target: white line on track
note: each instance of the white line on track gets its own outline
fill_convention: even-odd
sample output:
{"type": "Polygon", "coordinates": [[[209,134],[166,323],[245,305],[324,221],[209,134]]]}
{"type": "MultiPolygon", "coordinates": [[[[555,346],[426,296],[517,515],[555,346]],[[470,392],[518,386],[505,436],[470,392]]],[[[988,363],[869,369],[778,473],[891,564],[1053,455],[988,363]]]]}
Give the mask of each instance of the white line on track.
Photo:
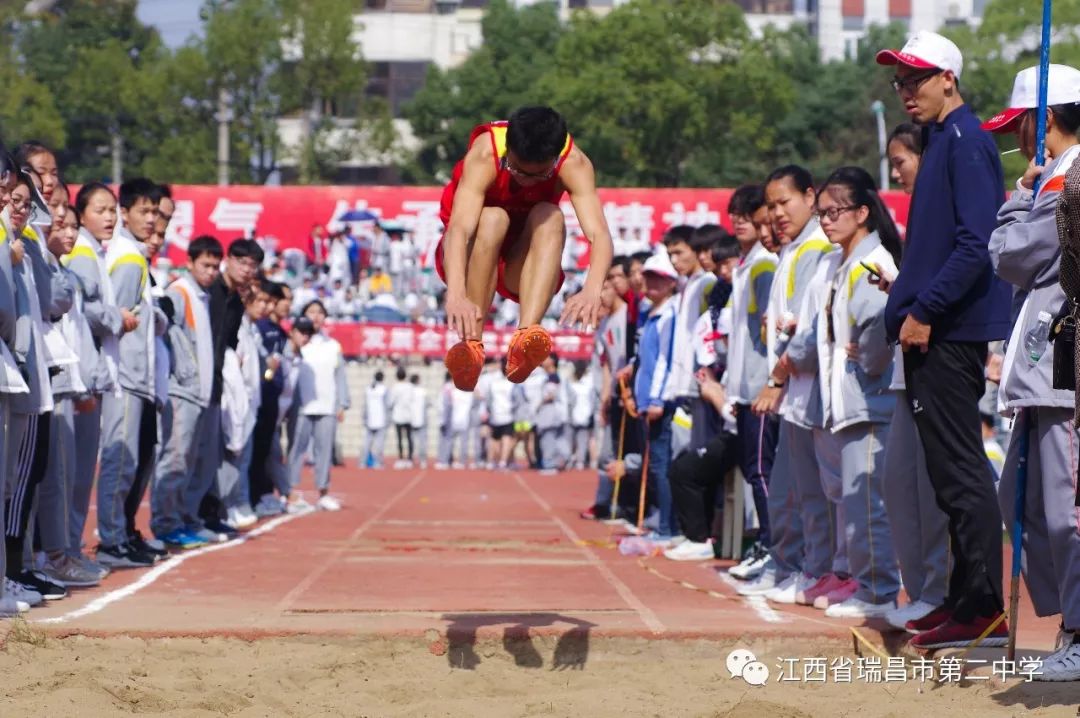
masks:
{"type": "MultiPolygon", "coordinates": [[[[768,623],[788,623],[791,619],[779,613],[771,608],[766,599],[762,596],[740,596],[743,600],[758,616],[762,620],[768,623]]],[[[718,573],[719,578],[725,583],[735,589],[745,584],[728,575],[725,570],[718,573]]]]}
{"type": "Polygon", "coordinates": [[[667,629],[654,612],[639,599],[626,584],[617,577],[611,570],[591,549],[584,545],[577,533],[564,521],[554,513],[550,504],[534,491],[519,473],[514,472],[514,479],[551,518],[571,541],[584,553],[588,560],[598,571],[604,579],[630,607],[634,609],[646,626],[655,634],[662,634],[667,629]]]}
{"type": "Polygon", "coordinates": [[[181,565],[186,561],[205,554],[237,547],[249,540],[268,533],[280,526],[307,514],[292,514],[277,517],[258,527],[226,543],[211,545],[176,555],[152,568],[132,583],[109,592],[93,600],[84,606],[59,616],[34,620],[33,623],[44,624],[57,624],[84,617],[99,612],[111,604],[129,597],[150,586],[163,576],[181,565]]]}

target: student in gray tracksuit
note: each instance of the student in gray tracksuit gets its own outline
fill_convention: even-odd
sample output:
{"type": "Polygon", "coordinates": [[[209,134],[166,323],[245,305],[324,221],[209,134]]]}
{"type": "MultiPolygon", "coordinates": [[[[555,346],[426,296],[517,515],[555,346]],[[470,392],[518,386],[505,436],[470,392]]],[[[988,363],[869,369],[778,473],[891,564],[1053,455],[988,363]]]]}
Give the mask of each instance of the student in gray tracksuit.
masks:
{"type": "MultiPolygon", "coordinates": [[[[4,224],[0,220],[0,339],[3,343],[5,374],[19,374],[15,365],[16,325],[18,314],[16,299],[16,272],[18,268],[18,261],[13,265],[13,248],[17,255],[22,251],[21,241],[10,236],[4,224]]],[[[0,535],[4,534],[4,512],[2,507],[7,495],[7,438],[10,433],[10,409],[16,395],[28,390],[21,377],[12,376],[10,380],[5,380],[0,391],[0,431],[4,432],[0,440],[0,467],[4,467],[4,473],[0,478],[0,535]]],[[[12,596],[6,595],[4,573],[6,562],[0,551],[0,618],[19,614],[19,607],[26,611],[27,603],[17,604],[12,596]]],[[[0,150],[0,170],[8,170],[5,160],[5,153],[0,150]]]]}
{"type": "Polygon", "coordinates": [[[212,237],[204,236],[195,239],[188,247],[189,274],[168,286],[166,295],[173,305],[173,319],[167,332],[170,348],[169,400],[161,412],[161,448],[151,495],[151,529],[156,537],[167,545],[187,549],[202,545],[204,540],[185,531],[184,504],[185,492],[193,479],[197,461],[197,452],[205,418],[210,402],[213,377],[213,341],[207,290],[217,278],[224,251],[219,241],[212,237]]]}
{"type": "Polygon", "coordinates": [[[34,585],[22,571],[31,567],[24,561],[24,541],[28,532],[37,485],[44,476],[48,452],[48,432],[53,404],[43,330],[51,314],[62,315],[71,306],[72,292],[62,278],[53,276],[44,254],[43,241],[34,229],[27,225],[36,192],[28,176],[20,174],[11,201],[20,201],[21,209],[12,211],[12,232],[19,232],[26,255],[15,273],[17,311],[15,359],[23,367],[30,393],[17,395],[13,400],[9,426],[6,462],[8,485],[5,524],[6,554],[5,571],[7,576],[26,585],[34,585]],[[54,283],[57,295],[54,305],[54,283]]]}
{"type": "Polygon", "coordinates": [[[121,391],[103,396],[101,454],[98,493],[98,527],[100,542],[97,553],[98,560],[112,566],[123,567],[153,565],[154,557],[129,545],[124,504],[136,481],[140,455],[151,441],[156,442],[155,336],[163,335],[169,322],[151,299],[149,288],[149,266],[138,240],[124,228],[111,239],[106,256],[106,262],[117,305],[138,315],[139,323],[135,329],[123,335],[120,340],[119,382],[121,391]]]}
{"type": "MultiPolygon", "coordinates": [[[[59,333],[68,349],[78,361],[61,365],[52,378],[54,404],[49,433],[49,457],[45,475],[38,493],[37,528],[45,563],[40,570],[50,580],[66,586],[88,586],[97,584],[101,577],[99,571],[83,565],[69,553],[71,499],[78,474],[76,441],[74,424],[76,404],[86,399],[93,384],[93,374],[97,367],[97,353],[89,326],[83,314],[83,303],[78,277],[60,264],[60,258],[69,254],[75,242],[78,230],[74,213],[62,203],[57,205],[59,225],[53,227],[48,240],[49,262],[74,290],[74,306],[59,320],[53,322],[55,332],[59,333]]],[[[58,190],[67,198],[66,186],[58,190]]],[[[54,299],[64,290],[54,289],[54,299]]]]}
{"type": "Polygon", "coordinates": [[[99,183],[89,183],[82,186],[76,198],[75,211],[81,225],[74,249],[63,261],[78,279],[83,297],[83,313],[89,325],[95,346],[94,355],[85,357],[95,364],[90,395],[94,401],[86,403],[74,416],[76,478],[71,497],[69,523],[69,554],[86,565],[97,564],[82,554],[83,536],[100,452],[103,397],[118,390],[119,337],[124,333],[125,321],[134,322],[135,318],[129,313],[117,306],[106,266],[102,242],[111,237],[116,220],[116,200],[109,188],[99,183]]]}
{"type": "Polygon", "coordinates": [[[1014,414],[1015,422],[999,487],[999,501],[1006,527],[1012,529],[1015,513],[1015,496],[1021,439],[1026,433],[1027,445],[1025,529],[1023,539],[1024,576],[1037,616],[1062,615],[1063,650],[1043,660],[1043,674],[1069,674],[1055,680],[1079,680],[1080,672],[1080,510],[1075,505],[1079,435],[1073,423],[1074,392],[1053,389],[1053,345],[1042,346],[1040,356],[1031,356],[1025,347],[1025,338],[1037,324],[1041,311],[1057,317],[1066,299],[1059,283],[1060,247],[1054,214],[1065,175],[1080,155],[1076,134],[1080,113],[1073,114],[1066,117],[1055,112],[1046,145],[1054,158],[1044,170],[1037,195],[1030,188],[1034,175],[1027,174],[998,213],[1000,227],[991,235],[989,250],[997,275],[1014,286],[1014,307],[1020,307],[1008,342],[998,404],[1014,414]]]}
{"type": "Polygon", "coordinates": [[[861,619],[885,616],[894,606],[900,583],[883,495],[883,462],[885,445],[896,397],[889,389],[893,368],[893,352],[886,339],[884,311],[888,297],[868,281],[869,274],[864,265],[880,267],[888,276],[895,276],[900,250],[899,234],[868,173],[859,167],[843,167],[833,173],[818,192],[818,205],[823,227],[831,242],[840,248],[824,260],[815,279],[820,306],[816,326],[819,374],[826,432],[821,437],[822,443],[832,443],[834,456],[839,456],[839,482],[828,472],[822,472],[827,496],[842,508],[842,532],[851,579],[847,589],[828,594],[827,617],[861,619]]]}
{"type": "Polygon", "coordinates": [[[785,603],[794,603],[800,591],[811,586],[826,560],[828,541],[828,504],[822,492],[813,443],[812,428],[820,424],[820,401],[815,382],[816,360],[812,340],[812,317],[803,316],[802,310],[812,278],[821,259],[832,249],[813,215],[814,193],[810,173],[802,167],[790,166],[773,171],[766,183],[766,198],[771,221],[778,226],[784,246],[780,249],[779,262],[770,288],[766,334],[770,376],[753,405],[755,413],[778,412],[781,417],[775,462],[768,480],[768,513],[771,543],[769,550],[772,565],[755,582],[739,590],[744,595],[767,594],[770,599],[785,603]]]}

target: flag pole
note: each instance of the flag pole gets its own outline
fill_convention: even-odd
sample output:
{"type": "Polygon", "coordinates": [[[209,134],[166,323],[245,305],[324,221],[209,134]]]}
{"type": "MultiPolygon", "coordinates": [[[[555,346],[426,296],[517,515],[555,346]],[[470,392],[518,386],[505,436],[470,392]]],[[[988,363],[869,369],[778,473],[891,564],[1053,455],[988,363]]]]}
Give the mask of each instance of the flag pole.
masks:
{"type": "MultiPolygon", "coordinates": [[[[1014,518],[1011,537],[1012,553],[1009,606],[1009,635],[1007,647],[1007,660],[1014,661],[1018,623],[1019,594],[1023,547],[1024,518],[1026,509],[1026,485],[1028,476],[1029,424],[1021,408],[1015,421],[1022,431],[1017,438],[1019,454],[1014,501],[1014,518]]],[[[1045,143],[1047,126],[1048,80],[1050,60],[1052,0],[1043,0],[1043,9],[1039,75],[1035,162],[1037,166],[1045,166],[1045,143]]],[[[1041,177],[1036,177],[1034,187],[1037,194],[1041,177]]]]}

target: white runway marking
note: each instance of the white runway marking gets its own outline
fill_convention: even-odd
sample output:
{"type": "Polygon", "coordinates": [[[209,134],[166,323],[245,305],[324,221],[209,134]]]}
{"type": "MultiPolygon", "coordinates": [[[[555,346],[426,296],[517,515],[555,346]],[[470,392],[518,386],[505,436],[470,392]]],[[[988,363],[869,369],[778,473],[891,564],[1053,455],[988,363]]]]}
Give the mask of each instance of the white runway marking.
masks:
{"type": "Polygon", "coordinates": [[[186,561],[202,555],[239,546],[251,539],[268,533],[280,526],[307,514],[292,514],[280,516],[226,543],[210,545],[180,554],[175,555],[151,569],[130,584],[102,595],[84,606],[59,616],[31,621],[40,624],[57,624],[84,617],[99,612],[114,603],[129,597],[150,586],[163,576],[181,565],[186,561]]]}
{"type": "MultiPolygon", "coordinates": [[[[743,600],[758,616],[762,620],[769,623],[789,623],[791,619],[779,613],[771,608],[766,599],[762,596],[740,596],[743,600]]],[[[735,589],[745,584],[730,576],[725,572],[718,572],[718,577],[725,583],[735,589]]]]}

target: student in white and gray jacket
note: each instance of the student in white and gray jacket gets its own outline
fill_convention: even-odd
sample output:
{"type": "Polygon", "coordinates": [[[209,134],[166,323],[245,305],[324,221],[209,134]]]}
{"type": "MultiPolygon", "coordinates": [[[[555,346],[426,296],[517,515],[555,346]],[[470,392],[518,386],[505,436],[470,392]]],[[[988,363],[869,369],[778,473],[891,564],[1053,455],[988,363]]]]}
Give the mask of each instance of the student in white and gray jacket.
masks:
{"type": "Polygon", "coordinates": [[[208,289],[218,277],[224,250],[216,238],[201,236],[192,241],[188,248],[188,273],[171,284],[165,291],[174,308],[174,319],[168,331],[171,365],[168,401],[161,415],[161,449],[151,494],[151,531],[169,547],[189,549],[204,545],[205,541],[186,530],[183,514],[185,493],[194,476],[197,460],[197,452],[210,399],[214,368],[213,345],[208,289]]]}
{"type": "Polygon", "coordinates": [[[867,266],[877,267],[894,276],[900,255],[900,236],[869,174],[859,167],[844,167],[835,171],[818,190],[817,205],[824,232],[840,251],[830,253],[820,265],[815,288],[821,308],[816,319],[816,338],[824,430],[814,436],[823,465],[821,474],[826,495],[837,505],[849,577],[836,584],[845,586],[828,593],[827,617],[855,619],[882,618],[895,608],[900,585],[891,531],[884,503],[883,464],[887,436],[896,398],[890,390],[894,354],[886,339],[884,312],[888,296],[869,283],[867,266]]]}
{"type": "Polygon", "coordinates": [[[812,177],[806,169],[792,164],[775,170],[766,180],[765,189],[769,217],[781,245],[778,265],[772,281],[766,315],[766,337],[769,372],[766,384],[752,404],[754,414],[778,413],[781,418],[777,439],[776,459],[768,479],[767,529],[762,520],[763,538],[768,537],[769,560],[756,580],[739,588],[740,595],[761,595],[780,603],[795,603],[802,592],[813,584],[805,578],[827,564],[830,554],[828,503],[822,492],[813,443],[812,428],[820,423],[820,399],[815,378],[817,365],[812,339],[812,317],[807,317],[803,309],[811,281],[822,258],[832,250],[813,213],[815,197],[812,177]]]}
{"type": "Polygon", "coordinates": [[[315,483],[320,496],[315,506],[321,510],[334,511],[341,509],[340,501],[329,495],[330,469],[336,428],[350,405],[345,363],[340,344],[322,330],[328,314],[323,304],[317,300],[305,306],[302,314],[313,322],[316,333],[302,350],[303,359],[296,389],[295,401],[299,409],[296,429],[289,452],[290,484],[294,493],[299,485],[306,447],[310,440],[315,464],[315,483]]]}
{"type": "MultiPolygon", "coordinates": [[[[989,250],[997,275],[1014,286],[1014,308],[1019,308],[1008,343],[999,392],[999,407],[1016,418],[999,487],[999,501],[1006,527],[1012,527],[1015,516],[1015,495],[1022,438],[1027,435],[1026,499],[1023,556],[1024,577],[1037,616],[1060,615],[1061,625],[1056,652],[1044,658],[1036,680],[1080,681],[1080,509],[1075,505],[1079,436],[1074,421],[1074,392],[1053,388],[1054,352],[1051,344],[1027,349],[1025,339],[1038,323],[1042,311],[1054,317],[1075,309],[1079,297],[1066,297],[1059,281],[1062,258],[1055,213],[1064,184],[1076,182],[1080,142],[1080,69],[1052,64],[1048,73],[1049,105],[1045,146],[1050,158],[1044,169],[1031,165],[997,215],[1000,225],[990,237],[989,250]]],[[[1037,68],[1028,68],[1017,75],[1011,108],[983,126],[997,132],[1017,132],[1021,149],[1029,159],[1034,156],[1036,115],[1034,108],[1037,68]]]]}
{"type": "Polygon", "coordinates": [[[75,210],[81,228],[73,251],[64,259],[64,263],[78,279],[83,300],[83,311],[94,339],[96,364],[90,394],[93,401],[86,402],[74,417],[77,475],[71,498],[69,528],[69,554],[87,566],[98,567],[106,574],[108,569],[82,553],[83,534],[90,504],[102,436],[102,404],[105,396],[119,391],[119,341],[123,334],[136,328],[140,320],[129,309],[118,306],[106,262],[104,243],[110,240],[118,220],[116,198],[106,184],[89,183],[82,186],[76,197],[75,210]]]}
{"type": "Polygon", "coordinates": [[[389,423],[389,405],[388,392],[384,382],[384,375],[382,371],[377,371],[374,376],[373,382],[365,389],[364,414],[366,434],[364,450],[361,455],[361,467],[382,468],[384,459],[386,434],[389,423]]]}

